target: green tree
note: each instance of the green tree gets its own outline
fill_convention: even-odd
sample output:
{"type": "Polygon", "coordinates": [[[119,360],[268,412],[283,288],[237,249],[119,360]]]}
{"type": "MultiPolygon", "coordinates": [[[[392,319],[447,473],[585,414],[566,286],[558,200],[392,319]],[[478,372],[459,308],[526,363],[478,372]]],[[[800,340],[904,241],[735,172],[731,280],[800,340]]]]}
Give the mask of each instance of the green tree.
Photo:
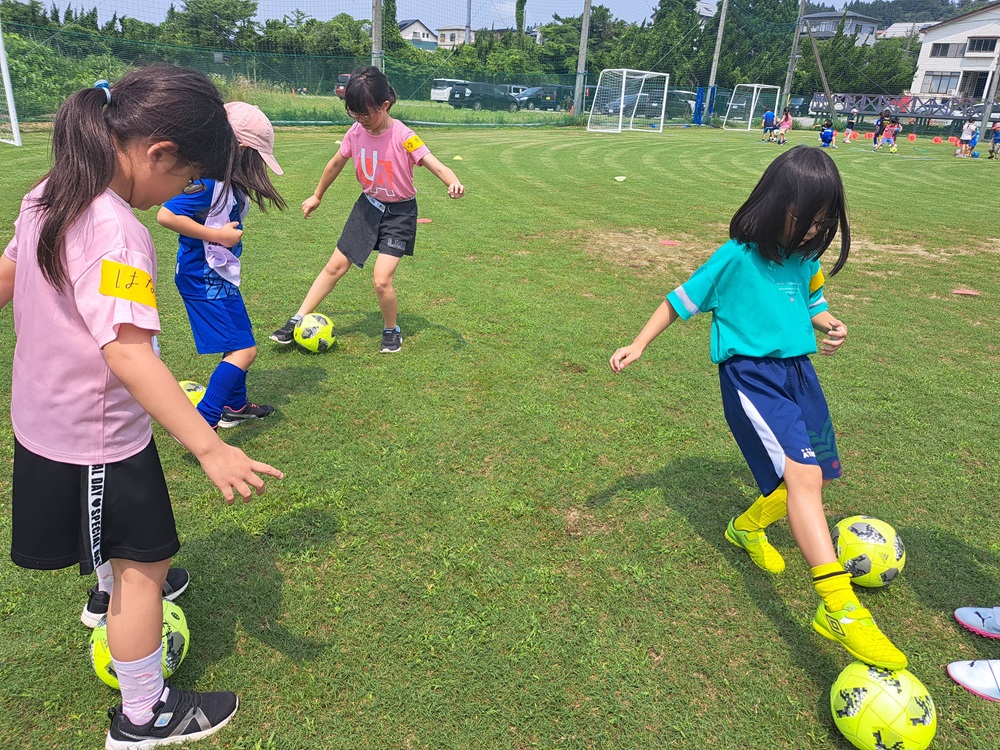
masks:
{"type": "Polygon", "coordinates": [[[254,20],[259,5],[256,0],[184,0],[183,9],[177,10],[172,5],[162,26],[162,40],[167,43],[198,48],[235,48],[252,49],[256,46],[257,34],[254,20]]]}

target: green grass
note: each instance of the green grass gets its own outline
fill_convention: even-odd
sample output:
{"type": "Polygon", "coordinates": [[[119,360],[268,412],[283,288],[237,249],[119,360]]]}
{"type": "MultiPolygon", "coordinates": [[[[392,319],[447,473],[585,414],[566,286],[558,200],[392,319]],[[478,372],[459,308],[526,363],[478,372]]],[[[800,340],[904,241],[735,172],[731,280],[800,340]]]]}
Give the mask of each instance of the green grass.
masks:
{"type": "MultiPolygon", "coordinates": [[[[249,380],[251,397],[277,406],[277,416],[222,437],[288,473],[254,503],[227,508],[183,448],[156,431],[184,545],[177,559],[195,578],[181,602],[192,628],[193,646],[175,681],[183,687],[238,690],[244,707],[212,745],[221,748],[849,748],[830,720],[828,689],[850,657],[808,628],[817,601],[785,523],[771,535],[790,563],[784,576],[769,578],[722,538],[726,521],[755,496],[752,480],[725,425],[708,348],[708,318],[674,326],[623,374],[614,377],[606,363],[614,348],[631,340],[661,299],[726,238],[728,221],[779,149],[748,134],[693,129],[618,136],[520,129],[491,131],[438,130],[423,135],[434,153],[458,172],[469,194],[455,202],[425,169],[417,173],[422,224],[415,258],[404,260],[397,275],[405,348],[396,356],[379,356],[380,319],[368,269],[349,273],[321,309],[337,321],[338,347],[322,356],[270,345],[265,336],[288,317],[332,249],[358,188],[346,173],[308,222],[296,210],[248,217],[244,294],[263,343],[249,380]]],[[[860,592],[938,703],[940,748],[994,748],[1000,709],[953,686],[942,667],[954,659],[1000,658],[1000,647],[962,631],[950,617],[955,606],[1000,604],[1000,549],[996,521],[1000,350],[996,342],[998,234],[992,208],[998,168],[988,160],[953,160],[950,148],[920,140],[892,156],[854,146],[833,152],[847,184],[855,243],[847,268],[826,286],[832,309],[850,327],[849,341],[835,358],[815,358],[834,416],[846,476],[826,493],[830,521],[861,512],[893,523],[907,544],[907,570],[888,590],[860,592]],[[959,287],[975,287],[980,297],[953,296],[959,287]]],[[[90,671],[79,613],[89,582],[72,572],[31,572],[0,565],[0,748],[99,748],[112,694],[90,671]]],[[[163,357],[179,379],[207,380],[214,358],[197,356],[170,273],[177,240],[144,214],[159,249],[163,357]]],[[[277,155],[287,173],[275,182],[294,208],[312,189],[344,129],[279,131],[277,155]]],[[[20,198],[46,168],[47,135],[31,131],[23,149],[5,148],[0,234],[9,236],[20,198]]],[[[0,314],[0,411],[8,410],[12,315],[0,314]]],[[[0,422],[0,514],[8,515],[12,434],[7,420],[0,422]]],[[[816,134],[793,131],[792,141],[814,143],[816,134]]],[[[0,548],[10,544],[7,523],[0,526],[0,548]]]]}

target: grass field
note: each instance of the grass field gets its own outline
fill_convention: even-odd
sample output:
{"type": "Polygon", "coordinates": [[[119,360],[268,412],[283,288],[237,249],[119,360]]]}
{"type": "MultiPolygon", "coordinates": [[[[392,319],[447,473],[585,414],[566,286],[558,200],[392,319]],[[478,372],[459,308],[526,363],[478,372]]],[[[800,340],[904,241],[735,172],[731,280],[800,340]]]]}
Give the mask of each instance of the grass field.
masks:
{"type": "MultiPolygon", "coordinates": [[[[275,181],[294,210],[247,218],[244,292],[262,344],[250,377],[251,398],[277,406],[276,416],[222,436],[288,474],[252,504],[227,508],[186,451],[156,430],[184,546],[176,560],[195,576],[181,603],[192,628],[192,649],[174,680],[183,687],[237,690],[244,704],[233,723],[205,746],[236,749],[371,748],[849,748],[830,719],[829,686],[851,658],[808,627],[817,602],[785,522],[770,535],[790,563],[784,576],[768,577],[723,538],[726,521],[757,495],[725,423],[708,349],[708,316],[672,328],[631,368],[615,377],[606,363],[615,348],[630,341],[665,294],[727,238],[728,221],[779,149],[751,134],[689,129],[604,137],[577,130],[439,130],[423,133],[432,151],[462,177],[468,196],[455,202],[425,169],[417,173],[422,224],[415,258],[403,261],[397,279],[404,344],[399,356],[378,355],[381,322],[368,270],[350,272],[321,309],[337,321],[338,347],[322,356],[270,345],[265,336],[291,314],[332,249],[358,188],[346,172],[309,222],[299,212],[343,130],[279,130],[277,155],[287,174],[275,181]]],[[[1000,657],[1000,646],[961,631],[950,614],[957,605],[1000,605],[1000,543],[995,516],[1000,489],[1000,350],[996,340],[998,236],[994,197],[999,167],[986,160],[959,160],[923,139],[891,155],[856,145],[833,152],[847,184],[855,242],[847,268],[826,285],[832,311],[849,325],[849,340],[836,358],[814,358],[832,408],[846,476],[825,494],[830,521],[862,512],[893,523],[907,544],[907,570],[888,590],[860,592],[938,703],[940,748],[996,748],[1000,708],[954,687],[943,669],[948,661],[1000,657]],[[980,297],[956,297],[951,290],[970,286],[980,297]]],[[[106,708],[118,699],[92,675],[79,613],[91,582],[71,572],[31,572],[0,563],[0,748],[102,748],[106,708]]],[[[197,356],[171,273],[177,241],[143,214],[159,249],[163,358],[179,378],[206,381],[215,361],[197,356]]],[[[22,195],[47,167],[47,135],[31,131],[23,149],[3,148],[0,233],[6,243],[22,195]]],[[[0,411],[7,412],[13,338],[10,308],[0,314],[0,411]]],[[[9,515],[12,432],[0,419],[0,514],[9,515]]],[[[815,143],[815,134],[793,131],[792,142],[815,143]]],[[[0,525],[0,549],[10,545],[7,522],[0,525]]]]}

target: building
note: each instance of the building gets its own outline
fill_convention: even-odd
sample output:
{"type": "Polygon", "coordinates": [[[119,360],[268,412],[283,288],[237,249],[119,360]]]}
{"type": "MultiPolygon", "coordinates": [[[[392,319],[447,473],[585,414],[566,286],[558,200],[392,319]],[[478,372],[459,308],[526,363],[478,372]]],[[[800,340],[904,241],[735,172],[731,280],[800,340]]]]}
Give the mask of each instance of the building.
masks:
{"type": "MultiPolygon", "coordinates": [[[[850,12],[836,11],[830,11],[803,15],[803,21],[807,22],[812,31],[813,37],[818,40],[825,40],[834,37],[842,22],[844,36],[857,36],[855,44],[858,46],[874,44],[877,38],[876,31],[880,22],[876,19],[850,12]]],[[[804,27],[802,33],[807,33],[804,27]]]]}
{"type": "MultiPolygon", "coordinates": [[[[446,49],[453,49],[456,47],[467,43],[466,37],[466,27],[463,25],[440,26],[437,31],[437,35],[438,47],[446,49]]],[[[476,32],[472,30],[468,43],[474,43],[476,32]]]]}
{"type": "Polygon", "coordinates": [[[913,95],[932,97],[936,96],[978,99],[985,95],[998,65],[998,40],[1000,36],[1000,2],[985,7],[930,26],[924,32],[917,68],[911,88],[913,95]]]}
{"type": "Polygon", "coordinates": [[[878,39],[903,38],[922,35],[925,29],[937,23],[938,22],[898,22],[891,25],[884,30],[876,32],[878,39]]]}
{"type": "Polygon", "coordinates": [[[398,22],[398,26],[400,33],[405,41],[416,47],[423,49],[436,49],[438,45],[437,40],[437,36],[434,31],[417,19],[406,19],[398,22]]]}
{"type": "Polygon", "coordinates": [[[696,12],[699,17],[699,24],[701,28],[704,28],[709,20],[715,17],[717,11],[717,7],[716,3],[709,0],[697,0],[695,7],[696,12]]]}

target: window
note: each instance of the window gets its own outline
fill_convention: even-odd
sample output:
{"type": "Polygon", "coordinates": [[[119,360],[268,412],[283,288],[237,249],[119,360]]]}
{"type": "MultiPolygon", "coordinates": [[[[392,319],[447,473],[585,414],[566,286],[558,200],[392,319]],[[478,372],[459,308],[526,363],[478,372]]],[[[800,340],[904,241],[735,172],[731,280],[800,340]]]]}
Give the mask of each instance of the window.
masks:
{"type": "Polygon", "coordinates": [[[441,35],[440,33],[440,43],[444,43],[446,40],[446,35],[442,33],[441,35]]]}
{"type": "Polygon", "coordinates": [[[942,43],[933,43],[931,50],[930,57],[948,57],[950,45],[942,43]]]}
{"type": "Polygon", "coordinates": [[[456,35],[455,33],[451,33],[450,36],[450,40],[451,42],[455,42],[456,40],[456,35]]]}
{"type": "Polygon", "coordinates": [[[411,35],[411,38],[415,39],[419,39],[420,35],[418,31],[414,31],[411,35]]]}
{"type": "Polygon", "coordinates": [[[938,73],[928,72],[925,75],[921,89],[921,93],[932,94],[946,94],[957,89],[960,79],[961,73],[957,72],[953,73],[938,73]]]}
{"type": "Polygon", "coordinates": [[[968,42],[967,53],[988,53],[993,54],[996,50],[997,38],[970,38],[968,42]]]}

